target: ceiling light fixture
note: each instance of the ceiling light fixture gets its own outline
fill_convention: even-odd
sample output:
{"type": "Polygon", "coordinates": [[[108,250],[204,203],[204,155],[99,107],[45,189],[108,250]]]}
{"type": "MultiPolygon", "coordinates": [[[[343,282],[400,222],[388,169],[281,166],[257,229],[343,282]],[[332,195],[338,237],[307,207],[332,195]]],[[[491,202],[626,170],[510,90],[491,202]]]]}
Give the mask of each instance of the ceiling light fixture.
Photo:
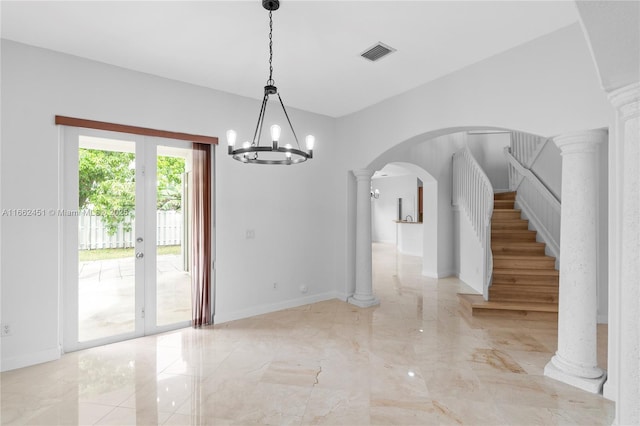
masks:
{"type": "Polygon", "coordinates": [[[272,12],[278,9],[280,5],[279,0],[262,0],[262,6],[269,11],[269,77],[264,88],[264,96],[252,142],[245,141],[240,147],[235,148],[237,133],[233,130],[227,131],[228,153],[235,159],[244,163],[279,165],[288,165],[300,163],[312,158],[315,139],[313,135],[308,135],[305,140],[307,151],[302,150],[290,119],[273,79],[273,43],[272,39],[273,27],[272,12]],[[279,125],[275,124],[270,127],[272,141],[270,145],[260,145],[261,136],[268,100],[271,95],[276,95],[279,101],[296,143],[296,148],[287,143],[283,146],[279,145],[282,130],[279,125]]]}

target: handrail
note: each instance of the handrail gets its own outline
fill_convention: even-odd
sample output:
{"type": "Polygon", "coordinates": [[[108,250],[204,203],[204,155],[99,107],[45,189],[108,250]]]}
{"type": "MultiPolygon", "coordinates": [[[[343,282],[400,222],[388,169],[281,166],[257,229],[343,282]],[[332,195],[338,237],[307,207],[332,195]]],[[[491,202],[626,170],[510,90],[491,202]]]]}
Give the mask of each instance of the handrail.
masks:
{"type": "Polygon", "coordinates": [[[508,166],[510,190],[517,192],[516,203],[533,225],[547,245],[551,253],[559,260],[560,248],[560,234],[561,202],[538,177],[538,176],[516,158],[509,147],[505,147],[504,151],[508,166]]]}
{"type": "Polygon", "coordinates": [[[540,136],[523,132],[511,132],[511,152],[514,158],[521,164],[528,168],[530,167],[541,151],[542,148],[546,142],[546,139],[540,136]]]}
{"type": "Polygon", "coordinates": [[[547,139],[543,139],[541,143],[539,143],[536,149],[527,161],[526,166],[527,169],[531,169],[543,150],[547,143],[553,139],[554,138],[545,138],[547,139]]]}
{"type": "MultiPolygon", "coordinates": [[[[516,171],[524,177],[532,181],[532,184],[550,200],[554,209],[560,213],[561,207],[561,202],[538,177],[538,176],[529,169],[524,167],[511,153],[509,147],[505,147],[504,150],[506,158],[509,164],[516,169],[516,171]]],[[[519,185],[512,189],[516,192],[519,185]]]]}
{"type": "Polygon", "coordinates": [[[454,206],[461,206],[471,223],[477,237],[483,249],[483,295],[486,301],[488,298],[488,290],[491,283],[493,264],[491,248],[491,219],[494,203],[494,192],[491,182],[473,156],[469,148],[465,147],[453,155],[453,181],[452,202],[454,206]]]}

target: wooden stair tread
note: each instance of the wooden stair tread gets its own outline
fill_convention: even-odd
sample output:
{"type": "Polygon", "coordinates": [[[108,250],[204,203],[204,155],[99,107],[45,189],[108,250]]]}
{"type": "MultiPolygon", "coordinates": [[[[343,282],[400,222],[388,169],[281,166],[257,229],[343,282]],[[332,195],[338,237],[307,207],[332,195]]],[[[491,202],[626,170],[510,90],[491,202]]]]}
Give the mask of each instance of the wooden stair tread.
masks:
{"type": "Polygon", "coordinates": [[[494,208],[497,208],[498,206],[502,206],[502,207],[506,206],[510,206],[506,208],[513,208],[515,201],[516,200],[494,200],[494,208]]]}
{"type": "Polygon", "coordinates": [[[504,192],[494,193],[494,200],[515,200],[516,196],[516,192],[511,191],[509,192],[504,192]]]}
{"type": "Polygon", "coordinates": [[[544,255],[524,255],[502,254],[498,254],[493,256],[494,261],[495,259],[503,260],[543,260],[541,259],[548,260],[554,260],[555,262],[555,257],[544,255]]]}
{"type": "Polygon", "coordinates": [[[482,295],[470,294],[458,294],[461,305],[465,306],[472,315],[538,320],[558,320],[559,273],[555,268],[556,258],[545,254],[546,244],[536,241],[537,231],[529,229],[529,221],[521,217],[521,210],[515,208],[516,192],[494,194],[494,207],[491,219],[491,246],[493,258],[493,284],[488,290],[490,300],[485,301],[482,295]]]}
{"type": "Polygon", "coordinates": [[[497,310],[518,311],[543,312],[558,313],[558,305],[554,303],[519,302],[501,302],[485,301],[481,295],[467,294],[458,294],[457,296],[473,309],[484,309],[497,310]]]}
{"type": "Polygon", "coordinates": [[[529,234],[533,233],[537,234],[537,232],[533,230],[525,229],[504,230],[502,229],[493,229],[491,230],[492,234],[502,235],[509,234],[529,234]]]}
{"type": "Polygon", "coordinates": [[[493,219],[491,224],[492,230],[520,229],[527,230],[528,228],[528,220],[516,219],[493,219]]]}
{"type": "Polygon", "coordinates": [[[537,236],[537,232],[532,230],[524,229],[491,229],[491,236],[492,240],[501,241],[535,241],[537,236]]]}
{"type": "Polygon", "coordinates": [[[494,268],[493,275],[511,275],[534,276],[550,276],[559,277],[559,271],[555,269],[525,269],[503,268],[494,268]]]}
{"type": "Polygon", "coordinates": [[[519,255],[520,253],[524,253],[531,255],[539,254],[544,255],[545,253],[545,244],[534,241],[526,241],[503,240],[499,241],[492,241],[491,248],[494,256],[504,254],[508,254],[519,255]]]}
{"type": "Polygon", "coordinates": [[[533,246],[538,247],[546,247],[545,243],[534,241],[511,242],[505,241],[492,241],[492,245],[507,246],[517,248],[528,248],[533,246]]]}
{"type": "Polygon", "coordinates": [[[490,291],[511,292],[529,292],[536,293],[557,292],[559,288],[559,284],[558,283],[543,285],[526,285],[511,283],[505,283],[495,282],[490,286],[490,291]]]}

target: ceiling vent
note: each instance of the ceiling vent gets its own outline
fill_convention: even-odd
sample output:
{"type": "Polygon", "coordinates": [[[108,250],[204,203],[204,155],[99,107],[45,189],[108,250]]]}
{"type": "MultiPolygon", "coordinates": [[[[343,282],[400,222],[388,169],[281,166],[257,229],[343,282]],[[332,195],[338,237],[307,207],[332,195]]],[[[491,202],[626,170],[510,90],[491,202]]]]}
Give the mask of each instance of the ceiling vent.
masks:
{"type": "Polygon", "coordinates": [[[397,50],[393,48],[380,42],[379,42],[365,51],[361,54],[362,57],[371,61],[376,61],[389,54],[397,50]]]}

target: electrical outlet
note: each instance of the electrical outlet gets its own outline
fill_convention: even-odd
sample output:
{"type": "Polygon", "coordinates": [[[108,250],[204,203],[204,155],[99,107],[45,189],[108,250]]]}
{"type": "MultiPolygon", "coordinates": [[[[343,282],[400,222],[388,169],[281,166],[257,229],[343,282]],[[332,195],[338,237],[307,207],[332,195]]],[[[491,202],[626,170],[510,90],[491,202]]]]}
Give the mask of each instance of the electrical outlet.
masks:
{"type": "Polygon", "coordinates": [[[273,288],[274,290],[277,289],[277,284],[278,286],[277,282],[274,282],[273,284],[273,288]]]}
{"type": "Polygon", "coordinates": [[[246,232],[246,239],[255,239],[255,230],[251,229],[247,229],[246,232]]]}
{"type": "Polygon", "coordinates": [[[2,324],[1,331],[1,335],[4,336],[8,336],[12,334],[11,327],[11,325],[9,324],[2,324]]]}
{"type": "Polygon", "coordinates": [[[301,284],[299,288],[301,293],[303,293],[303,294],[308,292],[308,286],[305,284],[302,285],[301,284]]]}

